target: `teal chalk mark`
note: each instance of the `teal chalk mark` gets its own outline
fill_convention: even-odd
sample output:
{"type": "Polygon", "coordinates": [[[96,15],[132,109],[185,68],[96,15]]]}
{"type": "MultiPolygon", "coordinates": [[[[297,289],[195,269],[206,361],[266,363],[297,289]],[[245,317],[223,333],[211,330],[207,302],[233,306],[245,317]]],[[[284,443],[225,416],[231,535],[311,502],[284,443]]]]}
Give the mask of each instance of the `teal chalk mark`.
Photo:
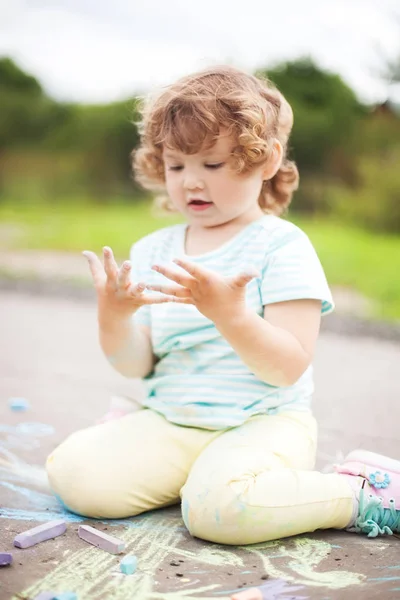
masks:
{"type": "MultiPolygon", "coordinates": [[[[59,511],[31,511],[6,507],[1,507],[0,518],[27,521],[46,522],[62,518],[69,522],[80,522],[89,520],[85,517],[81,517],[75,514],[60,509],[59,511]]],[[[92,522],[104,523],[108,525],[117,527],[123,525],[132,528],[139,528],[152,530],[157,529],[170,531],[171,525],[166,526],[158,523],[159,519],[152,515],[151,519],[138,517],[133,517],[130,519],[111,520],[91,519],[92,522]],[[148,524],[146,520],[150,522],[148,524]]],[[[186,528],[182,526],[174,526],[175,531],[186,531],[186,528]]],[[[165,518],[160,515],[160,519],[165,518]]]]}
{"type": "Polygon", "coordinates": [[[39,492],[20,486],[7,482],[0,481],[0,485],[27,498],[37,508],[50,508],[55,509],[57,508],[57,504],[53,496],[39,492]]]}
{"type": "Polygon", "coordinates": [[[374,578],[370,578],[366,581],[389,581],[400,580],[400,576],[398,577],[384,577],[374,578]]]}
{"type": "Polygon", "coordinates": [[[67,521],[72,522],[80,522],[84,520],[84,518],[62,510],[58,511],[48,511],[44,512],[36,511],[31,511],[23,509],[17,509],[5,507],[2,507],[0,513],[0,518],[27,521],[45,522],[62,518],[67,521]]]}
{"type": "Polygon", "coordinates": [[[37,422],[25,422],[17,425],[15,429],[16,429],[16,433],[21,433],[26,435],[42,437],[54,434],[55,430],[53,426],[48,424],[37,422]]]}

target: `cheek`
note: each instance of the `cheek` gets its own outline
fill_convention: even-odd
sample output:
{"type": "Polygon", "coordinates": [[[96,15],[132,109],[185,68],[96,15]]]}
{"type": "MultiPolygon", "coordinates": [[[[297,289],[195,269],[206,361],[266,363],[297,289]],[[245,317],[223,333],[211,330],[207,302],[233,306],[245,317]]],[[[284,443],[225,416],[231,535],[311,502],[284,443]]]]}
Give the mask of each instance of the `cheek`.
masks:
{"type": "Polygon", "coordinates": [[[231,181],[225,185],[221,185],[221,191],[223,192],[223,196],[227,201],[232,202],[240,202],[244,200],[248,195],[249,191],[249,187],[247,185],[243,185],[243,182],[235,181],[231,181]]]}
{"type": "Polygon", "coordinates": [[[176,195],[176,194],[179,189],[179,185],[178,178],[170,177],[166,176],[166,186],[167,192],[171,195],[176,195]]]}

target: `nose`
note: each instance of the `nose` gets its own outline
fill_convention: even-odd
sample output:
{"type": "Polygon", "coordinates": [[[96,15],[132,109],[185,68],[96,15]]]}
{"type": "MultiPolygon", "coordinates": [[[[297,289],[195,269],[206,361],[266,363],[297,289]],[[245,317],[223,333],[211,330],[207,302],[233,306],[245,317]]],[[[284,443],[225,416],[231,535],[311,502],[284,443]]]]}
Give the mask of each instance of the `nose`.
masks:
{"type": "Polygon", "coordinates": [[[184,176],[183,184],[186,190],[204,189],[204,183],[202,178],[199,173],[194,170],[185,169],[184,176]]]}

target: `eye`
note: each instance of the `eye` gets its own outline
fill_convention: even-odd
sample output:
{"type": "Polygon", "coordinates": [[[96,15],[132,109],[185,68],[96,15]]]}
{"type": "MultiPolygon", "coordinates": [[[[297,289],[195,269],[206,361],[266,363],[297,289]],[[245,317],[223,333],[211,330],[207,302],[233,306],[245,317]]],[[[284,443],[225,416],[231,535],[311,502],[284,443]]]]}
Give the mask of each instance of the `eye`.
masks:
{"type": "Polygon", "coordinates": [[[223,161],[222,163],[212,164],[206,164],[205,167],[211,169],[217,169],[223,166],[224,165],[223,161]]]}
{"type": "Polygon", "coordinates": [[[168,167],[168,170],[171,171],[178,171],[182,169],[184,167],[180,166],[172,166],[168,167]]]}

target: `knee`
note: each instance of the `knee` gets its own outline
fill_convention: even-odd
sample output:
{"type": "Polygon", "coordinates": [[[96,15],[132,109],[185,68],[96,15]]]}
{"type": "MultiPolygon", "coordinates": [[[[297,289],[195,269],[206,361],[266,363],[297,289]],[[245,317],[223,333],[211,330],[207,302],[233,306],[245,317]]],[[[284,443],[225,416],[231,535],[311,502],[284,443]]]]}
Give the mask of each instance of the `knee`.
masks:
{"type": "Polygon", "coordinates": [[[91,429],[76,432],[70,436],[59,446],[53,451],[46,461],[46,468],[49,481],[52,490],[67,510],[80,515],[95,518],[120,518],[127,515],[126,509],[121,507],[116,490],[110,476],[110,470],[104,462],[104,458],[98,450],[98,445],[91,438],[91,429]]]}
{"type": "Polygon", "coordinates": [[[203,472],[201,477],[191,474],[181,491],[182,507],[182,518],[192,536],[219,544],[232,545],[244,545],[270,541],[280,538],[288,522],[288,500],[282,480],[283,471],[266,471],[259,474],[247,472],[230,477],[223,471],[214,470],[207,479],[203,472]]]}
{"type": "Polygon", "coordinates": [[[244,500],[241,492],[228,482],[208,487],[201,482],[188,481],[181,490],[182,508],[182,518],[190,534],[198,538],[220,544],[239,545],[253,543],[254,530],[254,514],[251,518],[252,508],[244,500]]]}

